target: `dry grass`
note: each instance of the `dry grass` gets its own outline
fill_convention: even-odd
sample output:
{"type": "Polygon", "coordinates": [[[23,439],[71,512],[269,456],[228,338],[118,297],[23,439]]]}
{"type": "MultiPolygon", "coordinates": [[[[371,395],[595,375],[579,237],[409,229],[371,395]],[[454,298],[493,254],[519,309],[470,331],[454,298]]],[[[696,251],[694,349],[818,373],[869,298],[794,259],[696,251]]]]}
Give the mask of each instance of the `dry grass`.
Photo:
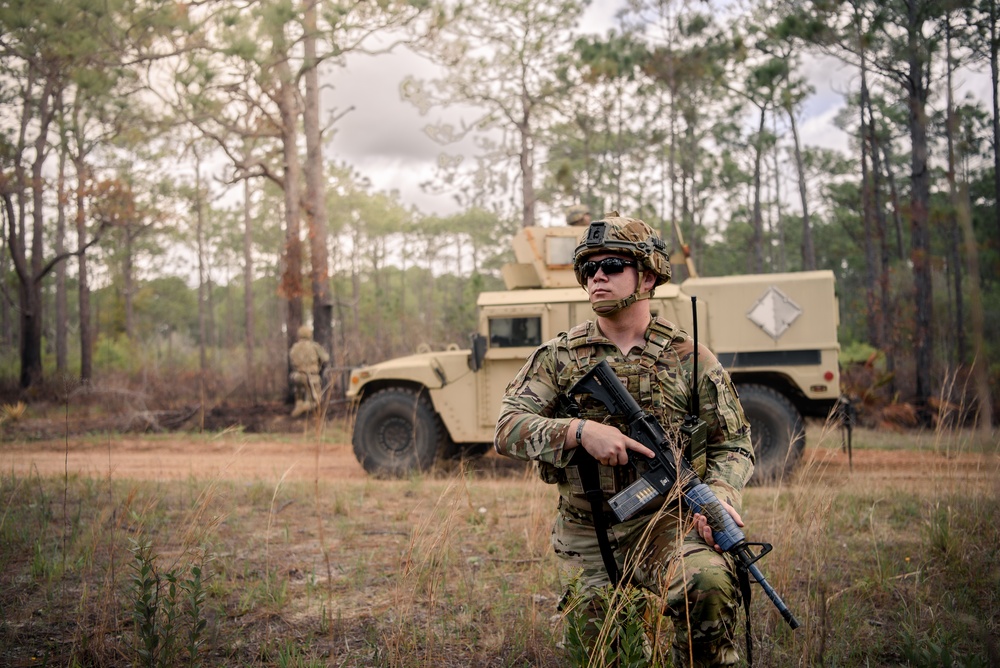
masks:
{"type": "MultiPolygon", "coordinates": [[[[570,655],[556,646],[562,633],[555,607],[562,594],[548,538],[556,494],[523,469],[501,469],[479,474],[465,470],[399,481],[356,479],[336,482],[289,480],[147,482],[67,476],[1,475],[0,497],[0,665],[138,665],[129,581],[130,541],[149,540],[162,573],[203,569],[207,621],[198,658],[205,666],[568,666],[570,655]]],[[[879,434],[856,432],[854,470],[848,470],[838,434],[813,430],[808,460],[790,483],[747,490],[744,513],[750,538],[775,544],[761,568],[804,626],[792,633],[761,594],[752,601],[756,666],[1000,665],[1000,474],[999,456],[961,433],[886,443],[879,434]]]]}

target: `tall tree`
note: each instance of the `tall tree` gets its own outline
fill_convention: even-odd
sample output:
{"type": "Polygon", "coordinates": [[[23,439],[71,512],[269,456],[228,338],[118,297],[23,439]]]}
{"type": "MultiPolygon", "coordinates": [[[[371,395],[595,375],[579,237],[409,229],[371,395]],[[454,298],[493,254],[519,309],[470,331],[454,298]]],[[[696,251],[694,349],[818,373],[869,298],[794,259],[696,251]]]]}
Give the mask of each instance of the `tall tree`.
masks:
{"type": "MultiPolygon", "coordinates": [[[[348,5],[330,0],[266,0],[247,12],[235,6],[222,6],[222,11],[199,14],[203,22],[185,45],[192,50],[186,64],[174,74],[186,93],[195,92],[182,116],[215,142],[233,162],[233,180],[264,176],[277,185],[284,193],[285,247],[282,256],[281,293],[287,304],[284,327],[289,347],[295,341],[296,331],[305,319],[303,273],[307,258],[301,235],[307,233],[314,336],[325,346],[333,345],[330,335],[329,238],[324,198],[323,113],[319,82],[323,64],[341,63],[346,54],[383,52],[423,29],[417,20],[433,7],[433,3],[405,0],[348,5]],[[256,153],[245,153],[246,140],[252,140],[256,153]],[[304,137],[306,150],[303,157],[299,139],[304,137]],[[379,44],[369,38],[389,36],[379,44]]],[[[330,113],[329,124],[339,117],[330,113]]]]}
{"type": "MultiPolygon", "coordinates": [[[[974,53],[988,60],[990,76],[990,104],[992,112],[992,138],[993,186],[997,201],[1000,201],[1000,54],[1000,33],[997,28],[1000,23],[1000,8],[997,0],[979,0],[968,4],[973,5],[966,10],[971,14],[969,22],[976,28],[971,33],[969,42],[974,53]]],[[[996,239],[1000,239],[1000,205],[996,205],[994,210],[996,239]]]]}
{"type": "Polygon", "coordinates": [[[331,319],[332,309],[329,278],[328,233],[326,204],[324,188],[326,171],[323,159],[320,113],[319,62],[317,51],[318,30],[317,13],[318,0],[305,0],[303,7],[304,94],[304,132],[306,143],[305,177],[306,181],[307,218],[309,226],[310,260],[310,270],[312,297],[312,317],[315,341],[332,353],[331,319]]]}
{"type": "Polygon", "coordinates": [[[5,29],[0,44],[0,68],[12,86],[5,93],[18,125],[15,139],[4,146],[0,190],[6,215],[10,216],[8,247],[19,283],[19,303],[21,322],[21,386],[28,387],[42,378],[42,280],[53,268],[72,254],[81,255],[96,239],[79,238],[77,251],[64,251],[46,259],[46,193],[50,188],[45,178],[46,165],[54,145],[60,138],[53,125],[61,101],[73,99],[75,90],[111,90],[141,56],[140,46],[156,40],[170,25],[170,10],[138,0],[117,0],[109,6],[97,6],[88,2],[41,0],[6,4],[0,7],[0,23],[5,29]],[[128,28],[142,22],[144,30],[131,33],[128,28]],[[127,40],[129,35],[138,35],[137,39],[127,40]]]}
{"type": "Polygon", "coordinates": [[[560,73],[560,78],[567,87],[567,95],[555,105],[564,121],[553,125],[548,132],[548,181],[542,189],[549,188],[549,199],[569,195],[566,204],[585,203],[600,212],[614,209],[638,213],[644,202],[642,166],[648,164],[649,156],[657,154],[662,135],[653,130],[657,116],[653,109],[652,86],[644,85],[646,77],[642,70],[648,59],[646,46],[633,35],[612,32],[604,37],[583,37],[577,40],[560,73]]]}
{"type": "Polygon", "coordinates": [[[949,11],[944,17],[946,66],[946,112],[947,176],[953,223],[951,245],[955,298],[955,325],[953,329],[957,332],[957,358],[959,364],[965,364],[965,332],[962,260],[967,264],[970,301],[970,337],[973,349],[972,364],[973,388],[976,395],[978,408],[977,425],[986,432],[992,429],[992,402],[984,353],[984,317],[980,283],[980,270],[979,253],[971,220],[971,209],[967,179],[960,182],[959,163],[961,159],[960,112],[955,106],[953,90],[953,73],[960,60],[954,56],[953,40],[955,33],[953,26],[953,12],[949,11]]]}
{"type": "Polygon", "coordinates": [[[807,23],[816,42],[824,45],[838,56],[856,64],[860,46],[870,55],[871,68],[886,80],[896,85],[906,101],[908,110],[907,124],[910,142],[910,258],[913,274],[913,299],[915,318],[913,342],[915,377],[915,400],[926,419],[930,419],[925,407],[933,391],[932,383],[934,364],[933,327],[932,262],[930,239],[930,178],[927,104],[931,89],[932,57],[938,48],[937,24],[943,5],[935,0],[892,0],[876,3],[865,0],[849,0],[833,6],[823,2],[811,2],[802,12],[813,15],[807,23]],[[859,15],[868,17],[869,30],[863,41],[858,40],[854,26],[859,15]]]}
{"type": "MultiPolygon", "coordinates": [[[[726,124],[732,107],[729,103],[717,104],[725,95],[726,68],[733,55],[732,43],[724,27],[718,25],[710,13],[700,11],[700,3],[656,0],[640,4],[639,20],[649,23],[650,57],[644,69],[666,96],[667,113],[665,178],[660,179],[669,183],[669,204],[660,205],[663,220],[678,222],[680,229],[674,240],[682,251],[697,256],[708,233],[702,222],[708,213],[711,194],[716,190],[714,180],[719,171],[713,136],[721,123],[726,124]]],[[[673,234],[672,230],[662,229],[663,234],[673,234]]]]}
{"type": "Polygon", "coordinates": [[[916,402],[924,409],[933,392],[933,305],[929,210],[930,206],[930,174],[928,162],[927,109],[931,70],[931,56],[937,48],[935,39],[927,37],[925,31],[928,22],[937,17],[940,5],[932,0],[906,0],[894,7],[898,21],[905,30],[905,43],[898,43],[902,48],[900,56],[905,56],[906,70],[897,69],[894,61],[886,60],[882,62],[881,68],[896,79],[905,91],[909,105],[909,124],[911,147],[911,260],[913,264],[916,317],[915,338],[916,402]]]}
{"type": "MultiPolygon", "coordinates": [[[[427,50],[432,59],[446,69],[447,75],[428,86],[412,78],[405,80],[401,89],[405,97],[425,113],[434,105],[469,105],[482,110],[475,120],[463,123],[461,130],[449,125],[430,128],[431,135],[444,142],[456,141],[471,132],[486,129],[496,132],[497,159],[511,158],[515,161],[522,226],[536,225],[536,175],[540,153],[540,134],[552,120],[552,107],[567,90],[559,80],[560,58],[571,48],[573,27],[581,15],[584,5],[581,0],[557,0],[553,2],[537,3],[518,0],[485,0],[461,6],[453,22],[447,25],[427,50]]],[[[497,178],[499,171],[495,163],[488,166],[495,174],[482,173],[483,178],[497,178]]]]}

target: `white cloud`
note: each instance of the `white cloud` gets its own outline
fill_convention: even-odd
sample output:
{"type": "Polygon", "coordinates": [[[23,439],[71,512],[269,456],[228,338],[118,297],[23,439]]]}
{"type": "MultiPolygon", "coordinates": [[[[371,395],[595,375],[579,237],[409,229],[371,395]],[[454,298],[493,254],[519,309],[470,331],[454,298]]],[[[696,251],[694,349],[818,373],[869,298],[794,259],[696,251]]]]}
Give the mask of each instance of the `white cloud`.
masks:
{"type": "MultiPolygon", "coordinates": [[[[347,56],[345,65],[331,70],[327,75],[324,93],[324,114],[342,115],[330,132],[325,151],[328,160],[346,163],[370,179],[376,190],[398,191],[403,204],[415,206],[424,213],[444,215],[456,212],[459,208],[451,194],[432,194],[424,191],[419,184],[434,178],[440,153],[463,154],[468,161],[474,154],[469,142],[443,146],[426,135],[424,129],[428,124],[444,121],[459,124],[463,114],[436,108],[423,117],[416,107],[400,98],[399,85],[407,75],[426,80],[440,73],[435,66],[405,48],[399,48],[392,53],[373,56],[354,54],[347,56]]],[[[831,123],[837,111],[844,103],[844,96],[852,87],[852,69],[830,57],[806,58],[803,72],[817,90],[807,101],[803,111],[802,134],[804,144],[837,149],[846,148],[846,136],[831,123]]],[[[585,11],[578,31],[582,33],[604,34],[617,23],[616,16],[624,0],[593,0],[585,11]]],[[[473,114],[466,112],[463,117],[471,121],[473,114]]]]}
{"type": "Polygon", "coordinates": [[[623,5],[622,0],[594,0],[587,8],[582,17],[578,31],[582,33],[604,35],[612,27],[616,25],[616,15],[623,5]]]}
{"type": "Polygon", "coordinates": [[[830,149],[844,152],[848,151],[848,136],[834,124],[834,119],[841,108],[837,107],[829,107],[821,113],[812,116],[805,119],[800,128],[800,135],[803,145],[830,149]]]}
{"type": "Polygon", "coordinates": [[[441,147],[424,134],[422,129],[428,120],[420,117],[416,108],[399,99],[398,85],[404,76],[428,69],[427,63],[407,50],[400,49],[392,53],[373,56],[356,54],[347,56],[345,66],[334,69],[325,76],[329,87],[324,90],[324,111],[327,123],[332,116],[337,118],[324,147],[326,160],[346,163],[370,180],[377,191],[399,191],[403,202],[428,211],[437,208],[433,199],[428,200],[420,190],[419,183],[430,175],[441,147]]]}

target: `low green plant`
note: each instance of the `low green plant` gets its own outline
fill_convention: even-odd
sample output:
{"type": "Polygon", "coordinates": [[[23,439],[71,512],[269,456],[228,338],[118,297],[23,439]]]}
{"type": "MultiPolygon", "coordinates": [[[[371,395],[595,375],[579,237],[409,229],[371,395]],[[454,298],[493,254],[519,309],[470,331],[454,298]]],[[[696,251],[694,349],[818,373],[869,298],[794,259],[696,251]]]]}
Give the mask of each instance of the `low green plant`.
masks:
{"type": "Polygon", "coordinates": [[[132,342],[123,335],[115,337],[99,336],[94,353],[94,364],[100,368],[112,372],[134,372],[138,371],[137,365],[139,360],[143,359],[143,356],[135,354],[132,342]]]}
{"type": "Polygon", "coordinates": [[[873,359],[877,361],[880,365],[884,365],[884,353],[869,344],[862,342],[851,342],[843,346],[839,354],[839,360],[842,365],[857,363],[864,363],[873,359]]]}
{"type": "Polygon", "coordinates": [[[911,629],[903,628],[901,642],[902,654],[908,666],[912,668],[987,668],[987,664],[984,660],[977,657],[967,657],[955,652],[950,639],[932,639],[925,634],[915,632],[911,629]]]}
{"type": "Polygon", "coordinates": [[[277,644],[270,656],[270,661],[279,668],[323,668],[326,664],[322,661],[318,659],[309,657],[307,651],[300,648],[298,643],[293,639],[287,639],[277,644]]]}
{"type": "Polygon", "coordinates": [[[126,596],[131,605],[131,616],[134,623],[133,664],[150,668],[200,665],[199,651],[202,645],[207,620],[204,614],[206,596],[201,567],[192,563],[189,568],[180,567],[161,572],[157,567],[156,558],[151,543],[143,539],[130,539],[133,558],[126,596]]]}
{"type": "Polygon", "coordinates": [[[614,589],[606,586],[597,592],[592,605],[587,605],[578,581],[571,584],[565,608],[565,632],[564,645],[574,666],[600,668],[612,666],[619,668],[637,668],[651,666],[663,666],[662,657],[652,657],[652,647],[649,643],[646,610],[651,595],[635,587],[627,585],[614,589]],[[597,610],[604,611],[598,616],[597,610]]]}

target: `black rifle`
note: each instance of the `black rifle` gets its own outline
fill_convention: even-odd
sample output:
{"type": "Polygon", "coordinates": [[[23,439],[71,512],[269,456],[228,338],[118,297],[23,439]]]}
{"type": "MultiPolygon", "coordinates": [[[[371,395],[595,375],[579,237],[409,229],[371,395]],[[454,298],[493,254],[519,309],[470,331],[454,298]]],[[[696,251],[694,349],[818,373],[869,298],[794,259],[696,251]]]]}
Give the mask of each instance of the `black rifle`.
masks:
{"type": "Polygon", "coordinates": [[[650,459],[638,453],[631,453],[633,466],[636,458],[646,461],[640,479],[610,499],[609,503],[618,520],[623,522],[655,499],[668,493],[680,479],[684,502],[693,511],[704,515],[712,529],[716,543],[726,552],[736,556],[738,567],[752,574],[792,629],[799,628],[799,623],[761,572],[755,562],[772,550],[771,544],[748,542],[733,518],[710,489],[698,476],[683,456],[676,459],[670,445],[671,440],[655,417],[645,412],[628,392],[606,361],[602,360],[569,390],[570,395],[589,394],[601,402],[612,415],[624,416],[629,426],[629,436],[647,447],[656,454],[650,459]],[[752,549],[753,545],[762,548],[756,554],[752,549]]]}

